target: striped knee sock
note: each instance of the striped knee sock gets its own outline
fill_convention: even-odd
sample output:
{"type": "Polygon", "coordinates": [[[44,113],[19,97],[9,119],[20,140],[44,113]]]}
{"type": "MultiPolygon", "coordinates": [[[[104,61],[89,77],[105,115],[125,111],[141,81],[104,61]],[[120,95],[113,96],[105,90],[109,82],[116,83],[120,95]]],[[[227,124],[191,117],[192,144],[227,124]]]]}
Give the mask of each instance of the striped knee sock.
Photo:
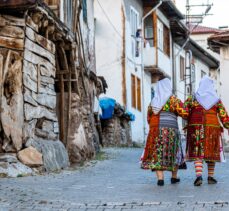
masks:
{"type": "Polygon", "coordinates": [[[208,164],[208,175],[209,177],[213,177],[214,176],[215,162],[208,162],[207,166],[208,164]]]}
{"type": "Polygon", "coordinates": [[[199,161],[195,161],[195,165],[196,177],[198,177],[202,176],[203,168],[203,161],[201,160],[197,160],[199,161]]]}

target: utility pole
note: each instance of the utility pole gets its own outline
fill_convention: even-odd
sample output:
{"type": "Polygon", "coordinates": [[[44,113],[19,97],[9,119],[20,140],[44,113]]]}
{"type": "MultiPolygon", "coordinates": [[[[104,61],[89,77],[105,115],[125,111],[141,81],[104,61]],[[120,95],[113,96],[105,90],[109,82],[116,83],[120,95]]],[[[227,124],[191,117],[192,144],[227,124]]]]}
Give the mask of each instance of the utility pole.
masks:
{"type": "MultiPolygon", "coordinates": [[[[200,24],[203,22],[204,17],[211,15],[213,14],[209,14],[209,12],[211,9],[213,5],[209,3],[209,0],[206,0],[206,3],[198,4],[192,4],[191,1],[193,0],[186,0],[186,14],[185,16],[186,20],[186,24],[188,27],[190,31],[190,36],[192,33],[198,26],[200,24]],[[203,12],[201,13],[193,13],[193,9],[194,9],[197,8],[198,10],[203,9],[203,12]]],[[[195,67],[192,63],[192,52],[188,51],[189,52],[186,52],[187,57],[186,58],[185,77],[185,100],[187,96],[193,93],[193,84],[195,81],[195,67]]]]}

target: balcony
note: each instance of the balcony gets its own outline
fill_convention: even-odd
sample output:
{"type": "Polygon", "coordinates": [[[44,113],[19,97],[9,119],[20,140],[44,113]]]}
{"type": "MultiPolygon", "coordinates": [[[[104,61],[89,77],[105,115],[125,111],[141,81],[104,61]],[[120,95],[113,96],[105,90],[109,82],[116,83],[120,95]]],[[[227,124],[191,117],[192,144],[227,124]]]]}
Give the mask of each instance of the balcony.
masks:
{"type": "Polygon", "coordinates": [[[152,68],[155,69],[161,70],[163,73],[169,76],[171,76],[172,72],[172,63],[171,58],[162,51],[159,49],[154,48],[156,47],[152,47],[148,44],[147,43],[143,51],[144,64],[145,68],[145,69],[150,71],[152,68]]]}

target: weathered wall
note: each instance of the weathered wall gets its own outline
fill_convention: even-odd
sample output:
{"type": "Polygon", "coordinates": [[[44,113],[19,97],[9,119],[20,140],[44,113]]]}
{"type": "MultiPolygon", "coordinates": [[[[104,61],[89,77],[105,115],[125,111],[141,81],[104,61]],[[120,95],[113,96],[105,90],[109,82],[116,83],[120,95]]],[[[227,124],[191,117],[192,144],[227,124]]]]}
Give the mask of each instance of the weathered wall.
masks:
{"type": "MultiPolygon", "coordinates": [[[[45,170],[54,170],[69,166],[68,158],[66,150],[59,140],[59,130],[56,109],[56,93],[54,89],[56,69],[55,50],[55,44],[40,34],[39,27],[32,19],[29,15],[24,18],[19,18],[11,16],[1,16],[3,26],[0,30],[1,35],[7,32],[7,41],[0,45],[6,47],[1,49],[1,64],[2,68],[0,72],[2,84],[1,89],[1,122],[2,126],[1,137],[1,147],[4,152],[18,152],[27,147],[34,146],[43,156],[45,170]]],[[[5,37],[0,37],[2,43],[5,37]]]]}
{"type": "MultiPolygon", "coordinates": [[[[222,102],[223,102],[225,107],[226,107],[227,111],[229,111],[229,88],[228,83],[229,73],[228,69],[229,65],[229,47],[221,47],[220,52],[220,79],[221,85],[220,89],[222,102]]],[[[224,132],[224,136],[226,143],[227,147],[227,151],[229,151],[229,138],[228,131],[225,130],[224,132]]]]}
{"type": "Polygon", "coordinates": [[[106,94],[109,97],[116,99],[119,103],[123,104],[122,89],[122,59],[123,61],[122,54],[123,48],[122,43],[123,39],[122,34],[123,34],[122,27],[121,4],[121,0],[115,0],[117,1],[109,0],[100,1],[101,7],[96,0],[95,3],[95,9],[96,29],[95,33],[96,37],[96,64],[97,74],[103,76],[106,80],[109,87],[106,94]],[[114,25],[114,27],[110,24],[109,18],[114,25]],[[106,15],[108,15],[109,19],[107,18],[106,15]]]}
{"type": "Polygon", "coordinates": [[[71,124],[67,147],[69,154],[71,162],[78,163],[92,158],[99,149],[99,140],[96,132],[94,114],[93,115],[94,98],[96,94],[96,84],[97,78],[95,74],[96,70],[95,53],[94,14],[94,0],[88,0],[87,3],[87,20],[83,19],[83,15],[81,12],[80,19],[80,28],[82,32],[82,42],[83,51],[81,55],[85,58],[85,63],[86,64],[82,65],[82,60],[78,67],[80,71],[77,85],[79,86],[80,93],[73,93],[71,103],[71,124]]]}
{"type": "Polygon", "coordinates": [[[117,147],[132,146],[132,143],[130,131],[130,125],[128,121],[122,118],[115,116],[111,119],[107,120],[102,120],[102,130],[103,138],[104,142],[103,142],[105,147],[117,147]]]}
{"type": "Polygon", "coordinates": [[[14,17],[6,16],[0,16],[1,25],[2,25],[0,32],[0,73],[1,87],[0,91],[1,105],[0,103],[1,109],[1,151],[8,152],[17,152],[21,149],[24,142],[23,134],[24,114],[24,105],[22,91],[22,79],[23,57],[22,51],[24,46],[24,33],[23,28],[25,25],[24,19],[18,19],[14,17]]]}
{"type": "Polygon", "coordinates": [[[59,132],[57,116],[56,111],[56,93],[54,89],[56,69],[55,66],[56,65],[55,58],[55,44],[38,34],[39,33],[30,28],[32,27],[27,26],[25,30],[26,31],[25,44],[24,58],[23,63],[23,90],[24,96],[25,124],[24,128],[25,134],[25,141],[29,138],[40,138],[48,140],[58,140],[58,136],[59,132]],[[43,48],[41,47],[43,43],[48,43],[43,48]],[[31,127],[35,127],[34,130],[30,131],[31,127]]]}

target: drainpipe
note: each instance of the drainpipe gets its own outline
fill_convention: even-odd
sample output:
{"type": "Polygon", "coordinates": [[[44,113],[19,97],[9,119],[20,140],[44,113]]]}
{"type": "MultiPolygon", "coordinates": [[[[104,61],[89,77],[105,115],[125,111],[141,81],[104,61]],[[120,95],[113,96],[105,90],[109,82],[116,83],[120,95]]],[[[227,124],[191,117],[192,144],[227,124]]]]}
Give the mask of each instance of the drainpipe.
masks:
{"type": "MultiPolygon", "coordinates": [[[[173,91],[176,96],[177,94],[177,79],[176,68],[177,70],[176,64],[176,60],[178,56],[179,56],[181,52],[185,47],[189,41],[190,39],[189,34],[188,37],[185,42],[182,46],[180,50],[178,51],[176,55],[174,55],[173,62],[173,91]]],[[[173,45],[173,52],[174,50],[174,43],[173,45]]]]}
{"type": "Polygon", "coordinates": [[[144,84],[144,57],[143,53],[144,47],[144,22],[146,18],[150,15],[162,4],[163,0],[160,0],[158,4],[154,7],[144,16],[143,17],[141,21],[142,30],[142,34],[141,51],[141,64],[142,62],[141,68],[142,84],[142,100],[143,98],[142,102],[143,120],[143,129],[144,143],[146,139],[146,118],[145,105],[145,101],[144,84]]]}
{"type": "MultiPolygon", "coordinates": [[[[187,50],[186,53],[185,63],[186,61],[187,63],[187,54],[188,56],[188,65],[189,66],[185,65],[186,69],[185,67],[185,73],[186,77],[188,76],[191,78],[189,78],[190,89],[190,93],[188,93],[189,95],[192,94],[193,90],[191,89],[193,88],[192,85],[192,69],[191,71],[192,65],[192,52],[191,50],[187,50]],[[187,71],[188,69],[188,73],[187,71]]],[[[185,100],[187,97],[187,89],[186,85],[187,85],[186,81],[185,82],[185,100]]],[[[186,78],[184,79],[187,80],[188,80],[188,78],[186,78]]]]}

